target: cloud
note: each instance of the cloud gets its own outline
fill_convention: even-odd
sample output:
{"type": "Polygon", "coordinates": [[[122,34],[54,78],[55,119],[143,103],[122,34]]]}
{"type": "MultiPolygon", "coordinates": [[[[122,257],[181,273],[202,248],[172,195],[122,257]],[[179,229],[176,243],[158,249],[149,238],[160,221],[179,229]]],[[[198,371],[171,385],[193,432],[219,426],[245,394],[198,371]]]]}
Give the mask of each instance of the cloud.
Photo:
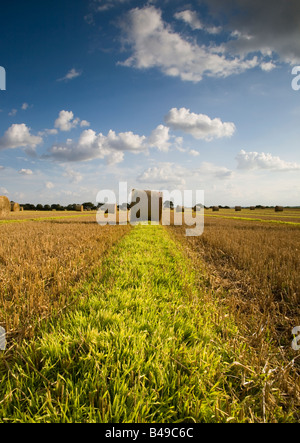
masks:
{"type": "MultiPolygon", "coordinates": [[[[124,40],[129,46],[132,51],[132,55],[126,60],[120,64],[124,66],[140,69],[159,68],[166,76],[179,77],[184,81],[188,81],[197,82],[201,81],[204,75],[218,77],[225,77],[243,72],[259,65],[259,61],[257,56],[253,56],[249,58],[230,54],[224,54],[224,48],[211,44],[209,46],[201,45],[190,41],[172,30],[171,26],[165,23],[162,18],[162,11],[152,6],[147,6],[141,9],[137,8],[133,9],[127,14],[126,19],[120,24],[124,34],[124,40]]],[[[189,20],[196,25],[195,17],[190,15],[189,20]]]]}
{"type": "Polygon", "coordinates": [[[28,103],[23,103],[21,109],[25,111],[26,111],[29,107],[28,103]]]}
{"type": "Polygon", "coordinates": [[[57,80],[59,82],[66,81],[64,82],[69,81],[81,76],[82,74],[82,72],[78,71],[74,68],[70,70],[64,77],[57,80]]]}
{"type": "Polygon", "coordinates": [[[171,145],[170,141],[169,143],[170,137],[169,132],[169,128],[163,125],[159,125],[155,130],[153,130],[149,138],[148,139],[148,145],[151,147],[155,147],[160,151],[164,152],[168,152],[169,148],[171,145]]]}
{"type": "Polygon", "coordinates": [[[234,172],[225,167],[221,167],[208,162],[203,162],[200,166],[199,168],[193,170],[194,174],[201,176],[210,176],[214,178],[221,179],[227,179],[232,178],[234,172]]]}
{"type": "Polygon", "coordinates": [[[204,25],[203,24],[199,19],[197,13],[194,11],[189,10],[185,10],[175,14],[174,17],[179,20],[181,20],[190,25],[193,30],[199,30],[204,29],[204,25]]]}
{"type": "Polygon", "coordinates": [[[13,117],[16,116],[17,112],[18,112],[17,109],[12,109],[9,113],[8,115],[13,117]]]}
{"type": "Polygon", "coordinates": [[[55,186],[52,182],[49,181],[45,183],[45,187],[49,190],[53,189],[55,186]]]}
{"type": "Polygon", "coordinates": [[[28,176],[29,176],[33,175],[33,171],[29,169],[22,169],[17,172],[21,175],[28,176]]]}
{"type": "Polygon", "coordinates": [[[72,111],[67,111],[63,110],[59,113],[59,117],[56,119],[54,127],[62,131],[67,132],[74,128],[79,124],[80,120],[79,118],[74,119],[74,115],[72,111]]]}
{"type": "Polygon", "coordinates": [[[124,4],[127,3],[132,0],[94,0],[92,5],[95,12],[104,12],[114,8],[120,6],[120,4],[124,4]]]}
{"type": "Polygon", "coordinates": [[[63,132],[68,132],[77,127],[78,125],[83,128],[84,127],[89,127],[91,123],[86,120],[82,120],[82,121],[78,118],[74,118],[74,113],[71,111],[67,111],[63,110],[61,111],[60,111],[59,115],[54,124],[54,125],[56,129],[52,129],[50,130],[46,129],[45,132],[50,135],[56,134],[58,129],[63,132]]]}
{"type": "Polygon", "coordinates": [[[14,149],[24,147],[29,148],[32,152],[37,146],[43,142],[43,139],[39,136],[35,136],[31,134],[30,129],[24,124],[14,124],[7,130],[2,138],[0,138],[0,150],[7,149],[14,149]]]}
{"type": "MultiPolygon", "coordinates": [[[[119,133],[110,130],[106,136],[101,133],[97,134],[94,130],[90,129],[84,130],[77,141],[70,139],[63,143],[53,145],[49,150],[49,156],[58,161],[68,161],[72,162],[85,161],[96,159],[105,159],[108,164],[114,164],[121,163],[124,159],[124,153],[129,152],[134,154],[147,153],[151,148],[155,148],[162,152],[168,152],[171,145],[169,131],[169,127],[162,125],[158,125],[151,133],[149,137],[142,135],[135,134],[131,131],[119,133]]],[[[60,114],[60,120],[56,122],[56,126],[66,130],[72,126],[74,114],[70,112],[62,111],[60,114]]]]}
{"type": "Polygon", "coordinates": [[[173,107],[165,117],[165,124],[175,130],[180,130],[193,136],[194,138],[209,141],[220,138],[227,137],[231,137],[235,132],[236,128],[234,123],[228,122],[223,123],[219,118],[211,119],[206,115],[191,113],[189,109],[184,108],[178,109],[173,107]]]}
{"type": "Polygon", "coordinates": [[[236,31],[236,39],[229,41],[225,46],[226,50],[242,55],[254,52],[259,52],[264,55],[271,55],[276,52],[282,62],[295,64],[300,62],[299,32],[300,26],[300,4],[298,0],[277,0],[274,8],[274,0],[226,0],[203,0],[207,5],[212,17],[224,22],[224,25],[228,31],[236,31]]]}
{"type": "Polygon", "coordinates": [[[269,72],[276,68],[276,64],[274,64],[271,60],[270,62],[266,62],[262,63],[261,64],[260,66],[263,71],[269,72]]]}
{"type": "Polygon", "coordinates": [[[69,178],[69,181],[72,183],[76,184],[80,183],[83,179],[83,177],[78,171],[74,171],[74,170],[68,167],[67,167],[63,176],[69,178]]]}
{"type": "Polygon", "coordinates": [[[83,127],[89,127],[90,125],[90,123],[88,121],[84,120],[83,119],[80,123],[80,126],[83,127]]]}
{"type": "Polygon", "coordinates": [[[132,132],[128,132],[116,134],[115,131],[110,130],[107,136],[103,135],[102,133],[98,134],[91,129],[89,129],[82,132],[78,141],[68,140],[66,143],[53,145],[49,150],[50,155],[54,160],[61,161],[77,162],[78,161],[86,161],[94,159],[106,159],[107,163],[112,164],[119,163],[123,161],[125,151],[138,154],[142,152],[146,152],[148,148],[146,144],[146,137],[137,135],[132,132]]]}
{"type": "Polygon", "coordinates": [[[151,167],[138,176],[137,181],[140,183],[150,184],[163,186],[164,184],[168,184],[170,186],[185,186],[188,179],[194,179],[198,180],[204,178],[206,183],[209,179],[219,179],[221,180],[233,178],[233,172],[225,167],[218,166],[211,163],[204,162],[197,168],[188,168],[172,163],[160,163],[159,165],[151,167]]]}
{"type": "Polygon", "coordinates": [[[39,131],[38,134],[39,136],[43,136],[54,135],[58,134],[58,130],[56,129],[44,129],[43,131],[39,131]]]}
{"type": "Polygon", "coordinates": [[[163,163],[163,164],[149,168],[137,177],[137,182],[142,183],[160,185],[166,184],[178,186],[182,186],[186,184],[185,178],[187,173],[186,169],[178,165],[171,163],[163,163]]]}
{"type": "Polygon", "coordinates": [[[203,30],[211,34],[218,34],[222,29],[221,27],[213,26],[208,26],[201,21],[198,17],[198,15],[196,11],[187,10],[183,10],[183,11],[177,13],[173,16],[178,20],[179,20],[183,21],[190,26],[192,30],[203,30]]]}
{"type": "Polygon", "coordinates": [[[237,169],[244,170],[261,170],[284,171],[300,171],[300,164],[289,162],[283,160],[278,157],[275,157],[268,153],[247,152],[242,149],[236,158],[237,162],[238,162],[237,169]]]}

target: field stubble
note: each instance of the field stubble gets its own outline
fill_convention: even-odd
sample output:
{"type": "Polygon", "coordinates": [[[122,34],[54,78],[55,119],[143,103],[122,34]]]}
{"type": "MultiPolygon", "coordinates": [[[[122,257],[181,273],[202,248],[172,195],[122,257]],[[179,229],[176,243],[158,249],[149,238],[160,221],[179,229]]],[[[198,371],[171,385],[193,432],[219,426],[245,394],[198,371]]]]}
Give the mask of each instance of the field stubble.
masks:
{"type": "Polygon", "coordinates": [[[220,298],[234,318],[240,332],[240,340],[244,340],[251,352],[244,362],[245,366],[266,380],[262,399],[265,412],[270,418],[278,406],[299,419],[298,409],[300,405],[300,355],[292,350],[292,329],[300,324],[300,269],[299,265],[300,229],[294,226],[269,224],[256,222],[206,217],[204,234],[200,237],[185,237],[185,226],[170,226],[173,235],[181,241],[194,260],[205,264],[212,289],[219,292],[220,298]]]}
{"type": "Polygon", "coordinates": [[[0,325],[4,327],[8,333],[8,337],[21,339],[25,337],[29,338],[34,335],[36,326],[44,319],[61,310],[72,303],[72,293],[77,283],[90,276],[95,266],[99,268],[99,264],[111,246],[130,230],[130,226],[104,227],[99,227],[95,221],[95,216],[80,218],[48,221],[5,224],[0,226],[1,237],[0,250],[0,325]]]}

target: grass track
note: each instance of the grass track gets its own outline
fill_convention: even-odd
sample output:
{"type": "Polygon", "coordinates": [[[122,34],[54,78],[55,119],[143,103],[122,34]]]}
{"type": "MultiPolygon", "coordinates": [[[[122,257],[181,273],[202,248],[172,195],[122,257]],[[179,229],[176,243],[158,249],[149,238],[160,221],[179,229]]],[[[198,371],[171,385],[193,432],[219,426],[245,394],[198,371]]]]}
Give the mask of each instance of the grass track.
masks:
{"type": "Polygon", "coordinates": [[[0,389],[0,422],[147,422],[181,422],[242,421],[241,404],[236,397],[229,394],[236,377],[228,378],[234,358],[224,338],[236,334],[236,329],[225,317],[217,324],[215,320],[220,314],[214,304],[207,301],[204,285],[193,269],[193,265],[162,226],[139,226],[130,232],[113,250],[104,265],[101,278],[93,277],[78,290],[78,306],[67,314],[44,325],[37,339],[20,347],[13,361],[4,355],[0,361],[1,376],[0,389]]]}

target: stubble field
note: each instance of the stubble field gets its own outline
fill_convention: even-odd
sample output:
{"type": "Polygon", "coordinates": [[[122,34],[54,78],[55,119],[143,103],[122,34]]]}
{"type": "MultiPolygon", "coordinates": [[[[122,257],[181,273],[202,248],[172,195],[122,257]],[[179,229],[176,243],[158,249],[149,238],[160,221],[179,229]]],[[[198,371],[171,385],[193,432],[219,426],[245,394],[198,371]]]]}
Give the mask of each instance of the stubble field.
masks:
{"type": "Polygon", "coordinates": [[[258,422],[299,421],[300,391],[299,379],[300,371],[299,353],[291,349],[292,329],[300,324],[299,287],[300,211],[286,212],[279,215],[265,211],[258,212],[251,218],[249,213],[222,210],[218,213],[206,212],[204,234],[200,237],[185,237],[185,226],[158,227],[98,226],[94,214],[24,213],[0,221],[0,323],[7,331],[9,349],[1,356],[0,421],[38,421],[42,422],[75,421],[177,421],[258,422]],[[90,395],[86,393],[81,380],[73,377],[85,370],[90,395]],[[72,352],[59,348],[65,339],[72,352]],[[123,364],[120,357],[125,352],[129,360],[123,364]],[[108,364],[104,355],[111,355],[113,365],[108,364]],[[71,397],[74,402],[73,409],[68,407],[71,397]],[[137,349],[144,350],[139,358],[137,349]]]}

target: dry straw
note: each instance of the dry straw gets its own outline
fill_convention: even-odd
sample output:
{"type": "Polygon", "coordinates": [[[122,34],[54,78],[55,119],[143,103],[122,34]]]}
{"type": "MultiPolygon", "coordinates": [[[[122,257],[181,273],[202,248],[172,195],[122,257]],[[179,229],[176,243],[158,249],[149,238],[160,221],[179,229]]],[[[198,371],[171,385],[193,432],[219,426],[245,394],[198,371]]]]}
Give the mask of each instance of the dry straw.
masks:
{"type": "Polygon", "coordinates": [[[131,222],[134,223],[143,221],[162,222],[163,196],[163,192],[145,190],[147,191],[136,190],[134,189],[132,190],[131,217],[131,222]],[[137,211],[134,210],[135,205],[139,205],[139,210],[137,211]],[[145,201],[145,193],[147,197],[147,201],[145,201]]]}
{"type": "Polygon", "coordinates": [[[9,215],[11,207],[10,202],[8,198],[4,196],[0,196],[0,216],[4,217],[9,215]]]}
{"type": "Polygon", "coordinates": [[[20,206],[19,204],[12,201],[10,204],[11,204],[11,211],[14,212],[20,212],[20,206]]]}

